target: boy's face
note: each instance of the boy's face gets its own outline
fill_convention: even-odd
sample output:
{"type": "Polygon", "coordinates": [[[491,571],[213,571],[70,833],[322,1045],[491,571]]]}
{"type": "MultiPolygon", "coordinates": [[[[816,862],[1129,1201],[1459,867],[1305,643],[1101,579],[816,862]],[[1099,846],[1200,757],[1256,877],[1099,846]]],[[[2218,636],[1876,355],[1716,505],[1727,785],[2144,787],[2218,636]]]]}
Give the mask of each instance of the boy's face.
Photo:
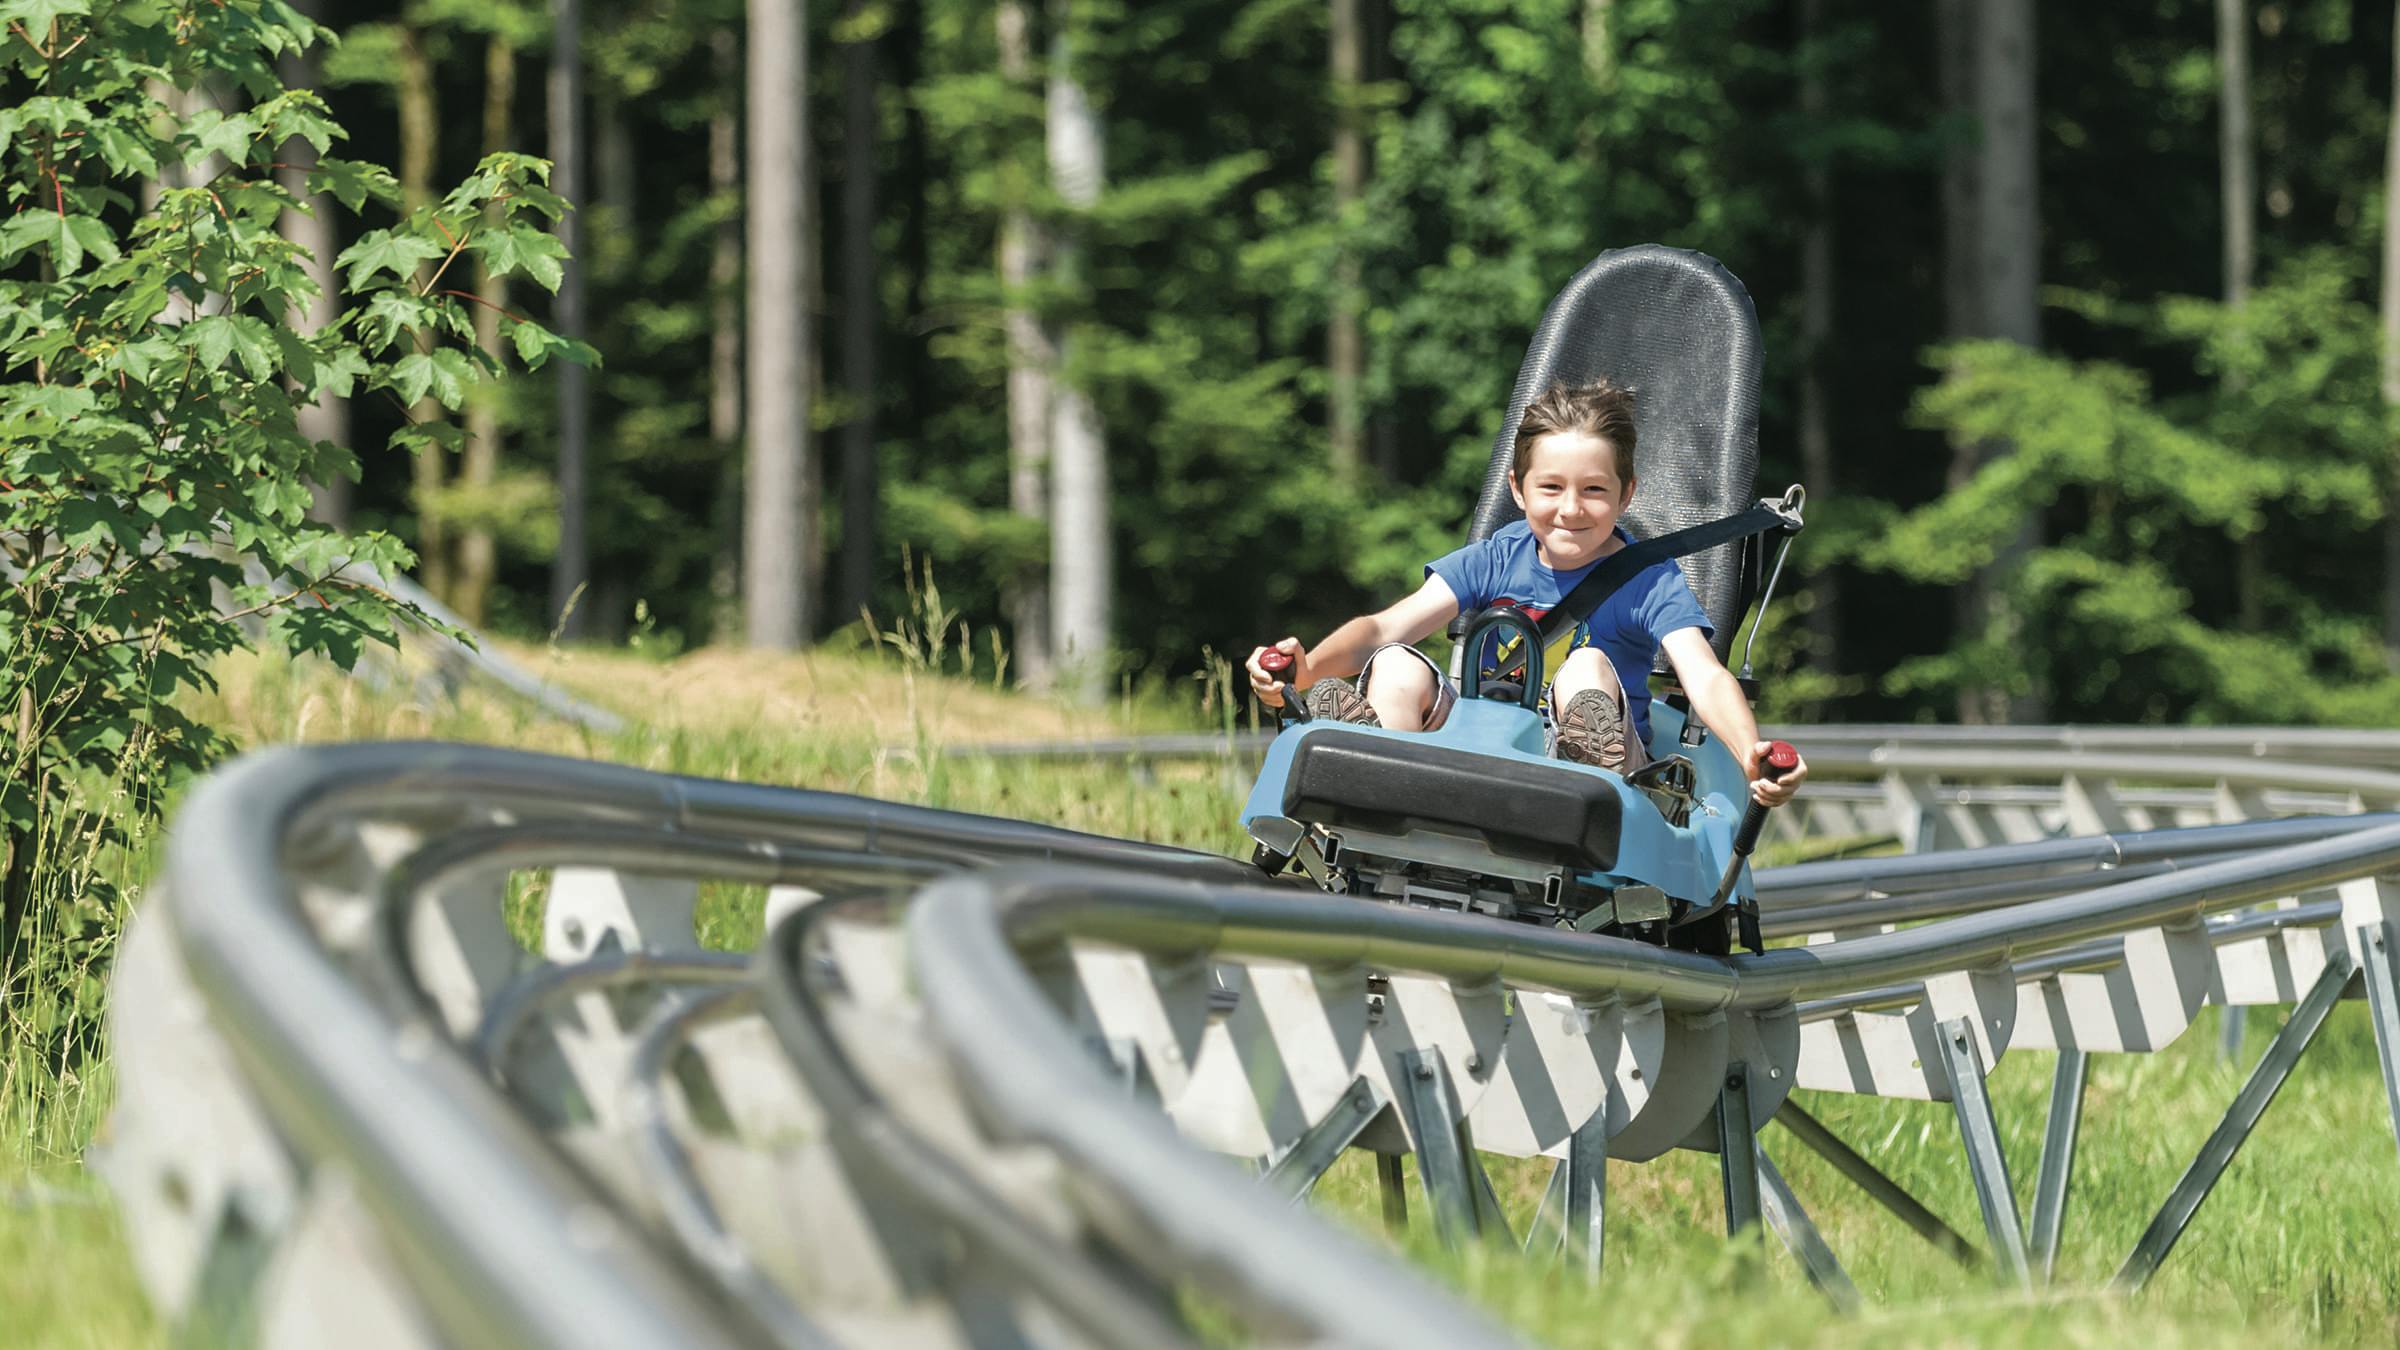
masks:
{"type": "Polygon", "coordinates": [[[1556,432],[1532,442],[1527,471],[1521,480],[1511,479],[1511,491],[1533,533],[1542,561],[1555,570],[1570,570],[1591,563],[1608,551],[1620,515],[1632,493],[1633,481],[1619,478],[1614,449],[1605,439],[1578,432],[1556,432]]]}

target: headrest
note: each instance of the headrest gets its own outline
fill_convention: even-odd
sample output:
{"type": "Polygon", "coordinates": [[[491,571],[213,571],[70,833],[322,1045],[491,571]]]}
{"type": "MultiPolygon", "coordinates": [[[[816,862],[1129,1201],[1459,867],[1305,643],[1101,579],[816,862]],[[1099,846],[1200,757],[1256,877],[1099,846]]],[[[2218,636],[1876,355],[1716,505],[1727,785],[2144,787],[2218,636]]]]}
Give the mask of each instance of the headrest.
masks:
{"type": "MultiPolygon", "coordinates": [[[[1603,253],[1574,277],[1550,303],[1534,335],[1513,389],[1467,539],[1477,541],[1521,515],[1508,490],[1516,427],[1530,402],[1555,384],[1582,384],[1604,375],[1635,392],[1637,486],[1625,523],[1636,538],[1652,537],[1731,514],[1752,505],[1757,459],[1761,354],[1756,313],[1745,287],[1714,258],[1652,244],[1603,253]]],[[[1728,650],[1746,603],[1738,543],[1682,559],[1682,566],[1712,623],[1720,656],[1728,650]]]]}

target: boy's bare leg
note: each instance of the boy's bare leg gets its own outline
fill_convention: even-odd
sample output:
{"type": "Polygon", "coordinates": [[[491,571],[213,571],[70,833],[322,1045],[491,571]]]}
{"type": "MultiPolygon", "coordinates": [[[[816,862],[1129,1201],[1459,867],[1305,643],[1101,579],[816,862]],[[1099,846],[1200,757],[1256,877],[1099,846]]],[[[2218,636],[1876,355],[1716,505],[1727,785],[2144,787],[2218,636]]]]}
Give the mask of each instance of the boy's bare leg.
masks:
{"type": "Polygon", "coordinates": [[[1382,726],[1391,730],[1422,731],[1436,699],[1437,685],[1429,665],[1406,651],[1385,651],[1372,658],[1362,679],[1368,703],[1375,711],[1382,726]]]}

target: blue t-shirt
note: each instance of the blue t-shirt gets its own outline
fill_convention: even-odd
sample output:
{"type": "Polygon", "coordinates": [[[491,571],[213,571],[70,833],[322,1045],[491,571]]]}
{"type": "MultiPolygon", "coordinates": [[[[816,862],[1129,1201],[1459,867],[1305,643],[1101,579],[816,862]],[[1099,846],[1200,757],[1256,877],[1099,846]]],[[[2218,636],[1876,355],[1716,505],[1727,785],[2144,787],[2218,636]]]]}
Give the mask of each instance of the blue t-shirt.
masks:
{"type": "MultiPolygon", "coordinates": [[[[1667,559],[1643,569],[1604,600],[1589,618],[1548,645],[1543,660],[1545,684],[1571,651],[1597,644],[1612,665],[1625,692],[1633,731],[1647,744],[1649,694],[1647,681],[1662,641],[1669,633],[1694,626],[1711,635],[1713,628],[1676,560],[1667,559]]],[[[1495,604],[1511,603],[1537,623],[1602,559],[1570,571],[1556,571],[1542,563],[1530,528],[1521,518],[1499,528],[1491,535],[1426,564],[1427,574],[1440,576],[1456,595],[1462,612],[1471,615],[1495,604]]],[[[1495,675],[1503,661],[1513,664],[1514,637],[1501,637],[1480,656],[1481,675],[1495,675]]],[[[1629,544],[1633,538],[1620,526],[1616,536],[1629,544]]]]}

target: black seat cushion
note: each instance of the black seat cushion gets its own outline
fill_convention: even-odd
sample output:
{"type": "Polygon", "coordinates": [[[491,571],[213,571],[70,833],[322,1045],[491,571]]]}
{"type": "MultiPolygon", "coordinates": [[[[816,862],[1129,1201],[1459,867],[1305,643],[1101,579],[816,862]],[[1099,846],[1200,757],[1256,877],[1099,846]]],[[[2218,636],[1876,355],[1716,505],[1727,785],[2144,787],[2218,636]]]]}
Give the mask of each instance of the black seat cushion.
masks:
{"type": "Polygon", "coordinates": [[[1481,835],[1498,852],[1593,871],[1614,868],[1621,826],[1621,797],[1610,782],[1594,774],[1473,753],[1430,743],[1358,735],[1320,735],[1307,738],[1295,748],[1283,795],[1283,813],[1291,819],[1338,828],[1346,825],[1392,833],[1403,832],[1413,823],[1481,835]]]}

